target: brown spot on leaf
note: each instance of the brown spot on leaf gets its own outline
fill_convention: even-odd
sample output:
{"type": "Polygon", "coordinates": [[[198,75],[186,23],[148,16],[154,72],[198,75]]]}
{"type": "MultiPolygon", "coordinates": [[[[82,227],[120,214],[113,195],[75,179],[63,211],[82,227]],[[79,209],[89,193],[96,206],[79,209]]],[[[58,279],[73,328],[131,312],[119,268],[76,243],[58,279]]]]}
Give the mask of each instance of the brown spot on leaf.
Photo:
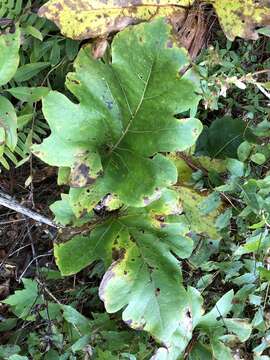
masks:
{"type": "Polygon", "coordinates": [[[155,293],[156,296],[159,296],[160,294],[160,288],[156,288],[155,293]]]}
{"type": "Polygon", "coordinates": [[[154,192],[151,196],[145,196],[143,199],[143,201],[146,206],[150,204],[154,201],[159,199],[161,197],[162,193],[160,189],[156,188],[154,192]]]}
{"type": "Polygon", "coordinates": [[[167,48],[172,48],[173,47],[173,43],[172,40],[169,40],[167,43],[167,48]]]}
{"type": "Polygon", "coordinates": [[[150,204],[150,200],[148,196],[147,198],[146,195],[143,199],[143,201],[145,205],[149,205],[150,204]]]}
{"type": "Polygon", "coordinates": [[[156,215],[155,218],[159,223],[160,227],[162,228],[166,227],[165,218],[164,216],[160,215],[156,215]]]}
{"type": "Polygon", "coordinates": [[[81,84],[80,83],[80,81],[75,79],[72,79],[71,82],[77,85],[81,84]]]}
{"type": "Polygon", "coordinates": [[[96,178],[92,178],[90,175],[90,167],[83,163],[76,164],[75,162],[75,165],[71,172],[70,185],[71,187],[78,188],[82,188],[92,184],[96,181],[96,178]]]}
{"type": "Polygon", "coordinates": [[[129,326],[133,325],[132,324],[132,320],[128,319],[130,320],[126,320],[125,323],[129,326]]]}
{"type": "Polygon", "coordinates": [[[59,2],[58,2],[54,4],[54,6],[58,11],[62,11],[63,9],[63,7],[61,3],[59,2]]]}
{"type": "Polygon", "coordinates": [[[112,250],[112,259],[115,261],[123,259],[126,251],[124,248],[116,249],[118,248],[113,247],[112,250]]]}
{"type": "Polygon", "coordinates": [[[182,328],[186,330],[186,332],[191,332],[192,330],[192,326],[193,326],[192,322],[192,318],[191,309],[189,307],[184,310],[184,315],[181,320],[181,324],[180,324],[182,328]]]}
{"type": "Polygon", "coordinates": [[[146,324],[144,319],[142,317],[141,321],[138,321],[136,322],[131,319],[125,320],[124,321],[127,325],[133,329],[141,331],[145,329],[144,328],[146,324]]]}

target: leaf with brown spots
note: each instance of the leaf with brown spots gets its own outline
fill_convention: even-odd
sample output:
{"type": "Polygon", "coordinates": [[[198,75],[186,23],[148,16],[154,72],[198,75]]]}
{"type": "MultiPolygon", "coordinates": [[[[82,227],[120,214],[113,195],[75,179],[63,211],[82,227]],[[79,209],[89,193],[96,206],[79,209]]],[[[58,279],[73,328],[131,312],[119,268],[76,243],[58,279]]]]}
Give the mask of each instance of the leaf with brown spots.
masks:
{"type": "Polygon", "coordinates": [[[261,0],[257,1],[251,0],[208,0],[209,3],[212,3],[218,16],[220,24],[222,28],[229,40],[233,41],[237,36],[242,38],[255,40],[258,39],[258,34],[255,30],[259,27],[265,26],[270,24],[270,0],[261,0]]]}
{"type": "Polygon", "coordinates": [[[200,234],[212,239],[220,239],[221,236],[216,227],[215,224],[217,218],[223,210],[224,206],[222,203],[217,209],[213,210],[208,213],[204,213],[202,210],[202,206],[207,197],[207,194],[202,194],[188,187],[182,186],[178,186],[177,190],[180,197],[180,201],[184,211],[187,219],[190,224],[191,228],[194,233],[200,234]]]}
{"type": "Polygon", "coordinates": [[[113,217],[95,228],[90,234],[76,236],[71,240],[55,246],[55,254],[58,266],[64,275],[74,274],[93,262],[102,259],[107,270],[100,286],[99,293],[108,312],[115,312],[125,307],[123,314],[123,320],[132,328],[149,332],[168,347],[176,347],[178,352],[184,349],[192,333],[192,313],[187,294],[182,284],[181,266],[178,258],[189,257],[193,249],[193,241],[187,234],[191,231],[185,220],[185,216],[179,216],[177,223],[173,222],[175,218],[182,211],[179,207],[179,197],[177,193],[171,190],[165,190],[159,198],[144,208],[129,208],[117,217],[113,217]],[[173,338],[177,333],[177,344],[173,344],[173,338]]]}
{"type": "MultiPolygon", "coordinates": [[[[119,259],[119,254],[124,255],[124,252],[129,246],[134,247],[133,240],[146,234],[152,234],[152,236],[161,240],[169,246],[179,257],[184,258],[190,256],[193,246],[193,242],[191,238],[185,235],[191,230],[186,224],[184,217],[179,218],[179,223],[172,223],[168,222],[168,216],[174,216],[180,213],[178,194],[170,190],[165,190],[160,193],[160,198],[144,208],[130,208],[123,214],[118,217],[113,217],[96,226],[92,232],[88,231],[85,235],[79,235],[66,242],[55,245],[55,254],[59,268],[64,275],[68,275],[76,273],[94,261],[102,258],[107,267],[115,260],[119,259]]],[[[66,197],[63,197],[62,201],[57,202],[50,208],[56,214],[56,219],[64,225],[73,221],[71,208],[68,208],[68,201],[66,197]]],[[[77,221],[76,225],[80,226],[77,221]]]]}
{"type": "Polygon", "coordinates": [[[169,16],[173,14],[178,16],[185,15],[187,6],[188,8],[195,0],[51,0],[41,7],[38,14],[54,21],[64,35],[73,39],[86,39],[104,36],[112,32],[118,31],[123,29],[130,24],[135,24],[141,21],[146,21],[159,16],[169,16]]]}
{"type": "Polygon", "coordinates": [[[75,71],[67,75],[66,85],[78,100],[77,104],[57,91],[51,91],[43,100],[43,112],[50,126],[51,134],[42,144],[33,146],[34,153],[49,165],[72,169],[69,176],[71,206],[78,217],[91,210],[107,194],[115,194],[127,206],[144,206],[154,199],[156,192],[174,184],[177,179],[177,171],[175,166],[163,153],[185,150],[194,144],[202,129],[202,124],[197,118],[178,115],[183,113],[194,116],[200,97],[197,93],[198,87],[197,78],[189,76],[189,71],[185,71],[189,61],[186,50],[178,48],[171,38],[171,28],[162,18],[149,23],[143,23],[123,31],[114,38],[112,45],[112,61],[108,63],[93,58],[90,46],[83,47],[74,63],[75,71]]]}

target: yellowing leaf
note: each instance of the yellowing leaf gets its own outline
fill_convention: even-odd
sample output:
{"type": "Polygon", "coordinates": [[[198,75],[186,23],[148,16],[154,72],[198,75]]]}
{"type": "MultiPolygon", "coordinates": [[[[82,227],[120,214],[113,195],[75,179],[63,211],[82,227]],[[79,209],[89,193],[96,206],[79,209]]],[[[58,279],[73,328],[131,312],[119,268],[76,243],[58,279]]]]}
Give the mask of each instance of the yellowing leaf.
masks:
{"type": "Polygon", "coordinates": [[[144,20],[149,20],[159,16],[169,16],[174,13],[185,14],[186,10],[185,8],[190,6],[194,0],[80,0],[51,0],[39,9],[39,15],[43,16],[56,23],[64,35],[73,39],[85,39],[103,36],[111,32],[121,30],[130,24],[134,24],[144,20]]]}
{"type": "Polygon", "coordinates": [[[269,25],[270,19],[270,2],[267,0],[256,1],[252,0],[211,0],[208,2],[212,3],[219,18],[220,25],[228,38],[233,41],[236,36],[241,37],[247,39],[251,39],[255,40],[259,37],[255,29],[265,25],[269,25]]]}
{"type": "Polygon", "coordinates": [[[205,214],[201,211],[201,207],[203,202],[207,197],[199,193],[194,190],[187,187],[182,186],[177,188],[177,191],[179,195],[181,205],[192,230],[197,233],[203,234],[213,239],[219,239],[220,235],[217,230],[215,226],[215,222],[220,213],[220,208],[217,209],[205,214]]]}
{"type": "MultiPolygon", "coordinates": [[[[181,16],[186,17],[188,8],[194,3],[194,0],[80,0],[50,0],[40,8],[39,15],[54,21],[64,35],[73,39],[85,39],[105,36],[112,32],[121,30],[127,26],[142,21],[147,21],[160,16],[164,17],[181,16]]],[[[247,39],[258,39],[258,34],[256,28],[269,25],[270,15],[270,5],[268,0],[255,1],[253,0],[207,0],[208,3],[212,4],[219,18],[220,24],[229,40],[233,40],[237,36],[247,39]]]]}

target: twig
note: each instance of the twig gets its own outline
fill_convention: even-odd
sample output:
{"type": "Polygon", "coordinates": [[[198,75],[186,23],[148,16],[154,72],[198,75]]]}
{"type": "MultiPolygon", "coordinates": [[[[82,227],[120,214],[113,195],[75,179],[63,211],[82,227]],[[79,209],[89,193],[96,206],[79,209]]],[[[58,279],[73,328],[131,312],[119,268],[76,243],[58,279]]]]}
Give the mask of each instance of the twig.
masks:
{"type": "Polygon", "coordinates": [[[0,205],[13,210],[26,216],[36,221],[50,226],[55,228],[59,228],[60,227],[51,220],[43,216],[38,213],[31,210],[25,207],[18,203],[18,202],[8,195],[0,191],[0,205]]]}
{"type": "Polygon", "coordinates": [[[0,220],[0,225],[7,225],[19,222],[23,222],[27,220],[24,218],[23,219],[19,219],[7,221],[6,221],[1,222],[0,220]]]}
{"type": "MultiPolygon", "coordinates": [[[[55,302],[62,307],[63,305],[51,292],[46,286],[46,285],[37,278],[36,280],[41,287],[55,302]]],[[[76,329],[80,336],[82,336],[82,334],[80,330],[76,324],[74,323],[72,323],[73,327],[76,329]]]]}
{"type": "Polygon", "coordinates": [[[189,156],[183,152],[177,152],[177,156],[178,156],[185,161],[190,168],[195,171],[199,171],[200,170],[204,175],[208,175],[208,171],[202,165],[195,163],[193,159],[189,156]]]}
{"type": "Polygon", "coordinates": [[[38,283],[47,293],[58,305],[62,306],[62,304],[50,291],[45,285],[44,283],[40,281],[41,280],[37,278],[36,280],[38,283]]]}
{"type": "Polygon", "coordinates": [[[9,254],[8,257],[8,258],[13,256],[15,254],[19,252],[25,248],[31,246],[31,243],[29,243],[25,245],[20,247],[14,251],[9,254]]]}
{"type": "Polygon", "coordinates": [[[18,280],[18,282],[21,282],[26,272],[29,268],[33,262],[34,262],[38,259],[44,257],[52,256],[52,251],[47,252],[49,253],[39,255],[32,259],[28,264],[20,276],[18,280]]]}

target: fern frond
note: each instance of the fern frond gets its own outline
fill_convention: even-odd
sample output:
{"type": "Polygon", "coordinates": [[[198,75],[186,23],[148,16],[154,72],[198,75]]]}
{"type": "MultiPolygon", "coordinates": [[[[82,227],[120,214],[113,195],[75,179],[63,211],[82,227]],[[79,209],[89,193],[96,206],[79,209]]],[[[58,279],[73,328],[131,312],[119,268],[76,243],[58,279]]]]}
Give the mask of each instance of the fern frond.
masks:
{"type": "Polygon", "coordinates": [[[6,18],[14,20],[14,21],[18,19],[18,16],[22,13],[25,3],[24,5],[25,1],[23,0],[2,0],[0,6],[0,17],[2,18],[6,18]]]}

